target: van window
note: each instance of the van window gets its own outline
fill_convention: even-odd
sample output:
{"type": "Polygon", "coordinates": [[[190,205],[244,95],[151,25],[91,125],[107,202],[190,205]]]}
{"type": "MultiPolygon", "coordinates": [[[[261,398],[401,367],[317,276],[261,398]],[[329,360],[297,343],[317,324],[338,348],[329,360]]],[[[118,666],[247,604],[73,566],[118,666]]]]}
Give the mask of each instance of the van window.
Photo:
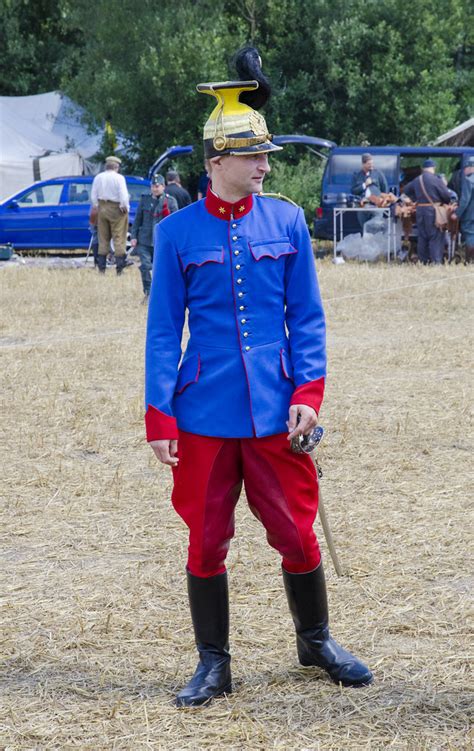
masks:
{"type": "MultiPolygon", "coordinates": [[[[331,185],[349,187],[351,183],[353,174],[361,169],[361,154],[335,154],[330,157],[329,163],[328,180],[331,185]]],[[[390,188],[398,186],[398,182],[397,155],[393,154],[373,155],[374,164],[374,168],[384,173],[390,188]]]]}

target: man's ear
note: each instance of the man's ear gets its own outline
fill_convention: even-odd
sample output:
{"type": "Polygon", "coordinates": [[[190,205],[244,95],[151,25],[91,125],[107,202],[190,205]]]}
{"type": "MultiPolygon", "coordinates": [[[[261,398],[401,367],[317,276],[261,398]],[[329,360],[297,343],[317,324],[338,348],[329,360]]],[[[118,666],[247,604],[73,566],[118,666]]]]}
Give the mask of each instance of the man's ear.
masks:
{"type": "Polygon", "coordinates": [[[213,157],[208,161],[210,162],[211,170],[215,170],[218,171],[222,168],[224,157],[225,156],[215,156],[217,157],[213,157]]]}

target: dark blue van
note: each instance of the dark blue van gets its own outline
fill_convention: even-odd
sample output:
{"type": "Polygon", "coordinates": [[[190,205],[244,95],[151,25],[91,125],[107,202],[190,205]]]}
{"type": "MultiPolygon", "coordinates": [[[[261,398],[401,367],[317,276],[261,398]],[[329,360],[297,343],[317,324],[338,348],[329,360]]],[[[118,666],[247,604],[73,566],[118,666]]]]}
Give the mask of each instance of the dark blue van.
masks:
{"type": "MultiPolygon", "coordinates": [[[[420,174],[422,162],[429,157],[436,160],[438,173],[444,173],[449,182],[458,170],[462,168],[469,156],[474,156],[474,147],[423,147],[393,146],[343,147],[335,146],[329,152],[322,180],[321,197],[321,206],[317,208],[314,223],[314,237],[322,239],[333,239],[333,209],[357,206],[357,199],[351,192],[353,174],[361,169],[361,157],[363,153],[370,152],[374,160],[374,168],[384,173],[390,191],[399,196],[403,190],[403,186],[420,174]]],[[[361,231],[356,212],[349,212],[343,216],[343,227],[344,235],[361,231]]]]}

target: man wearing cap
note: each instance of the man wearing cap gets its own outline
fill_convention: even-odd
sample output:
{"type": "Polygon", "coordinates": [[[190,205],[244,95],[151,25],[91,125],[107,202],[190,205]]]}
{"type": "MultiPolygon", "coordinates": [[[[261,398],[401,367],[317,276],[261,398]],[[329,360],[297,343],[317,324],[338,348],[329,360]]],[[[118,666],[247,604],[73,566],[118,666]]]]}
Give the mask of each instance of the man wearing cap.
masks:
{"type": "Polygon", "coordinates": [[[174,170],[169,170],[166,175],[166,189],[167,193],[175,198],[179,209],[183,208],[191,203],[191,197],[188,191],[182,187],[179,173],[174,170]]]}
{"type": "MultiPolygon", "coordinates": [[[[374,169],[374,165],[373,156],[369,153],[363,153],[361,159],[361,169],[353,174],[351,192],[362,199],[367,198],[373,194],[378,195],[388,192],[388,184],[384,174],[381,171],[374,169]]],[[[365,223],[375,215],[371,212],[358,212],[358,218],[362,231],[365,223]]]]}
{"type": "Polygon", "coordinates": [[[445,232],[436,226],[436,220],[435,203],[450,204],[451,200],[450,191],[436,173],[436,161],[427,158],[422,165],[422,173],[404,187],[403,194],[412,200],[416,202],[416,222],[418,235],[417,240],[417,253],[419,260],[423,263],[442,264],[445,244],[445,232]]]}
{"type": "Polygon", "coordinates": [[[465,253],[465,258],[467,263],[474,263],[474,155],[467,159],[463,172],[461,183],[461,193],[459,206],[452,218],[459,218],[461,228],[462,238],[466,248],[465,253]]]}
{"type": "Polygon", "coordinates": [[[158,459],[173,468],[172,504],[189,528],[187,575],[189,601],[199,659],[195,675],[175,699],[179,707],[198,706],[231,690],[228,587],[225,560],[234,531],[234,510],[244,482],[250,509],[264,526],[269,544],[281,555],[284,585],[297,634],[299,662],[323,668],[335,682],[347,686],[367,685],[373,679],[370,670],[329,636],[325,581],[319,547],[313,529],[318,503],[317,477],[311,456],[291,451],[290,438],[309,433],[316,426],[323,395],[326,363],[325,324],[309,234],[302,210],[288,203],[258,195],[269,170],[268,152],[277,151],[262,115],[254,109],[269,97],[269,84],[261,71],[257,50],[245,47],[235,59],[240,81],[200,84],[197,90],[217,98],[217,104],[204,128],[204,150],[212,181],[206,197],[160,222],[155,235],[155,257],[148,319],[146,357],[146,435],[158,459]],[[181,342],[186,308],[189,312],[189,340],[181,362],[181,342]]]}
{"type": "Polygon", "coordinates": [[[153,234],[155,225],[167,216],[178,210],[177,201],[165,189],[165,180],[161,174],[155,174],[151,180],[150,194],[142,194],[131,231],[131,244],[140,259],[140,269],[144,294],[143,303],[147,303],[149,298],[151,283],[151,273],[153,261],[153,234]]]}
{"type": "Polygon", "coordinates": [[[98,268],[101,273],[105,273],[107,256],[110,250],[110,241],[113,240],[117,274],[121,274],[125,266],[126,260],[126,239],[128,227],[129,201],[129,196],[125,179],[119,172],[121,161],[118,157],[110,156],[106,158],[105,171],[95,176],[92,186],[91,196],[92,206],[98,210],[97,224],[99,241],[98,258],[98,268]]]}

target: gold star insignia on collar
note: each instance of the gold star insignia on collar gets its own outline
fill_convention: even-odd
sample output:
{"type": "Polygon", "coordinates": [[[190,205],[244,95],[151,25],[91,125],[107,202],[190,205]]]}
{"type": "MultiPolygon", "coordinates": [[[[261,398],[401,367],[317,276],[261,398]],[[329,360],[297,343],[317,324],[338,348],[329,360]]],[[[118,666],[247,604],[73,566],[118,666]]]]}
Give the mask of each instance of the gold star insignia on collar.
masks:
{"type": "Polygon", "coordinates": [[[219,211],[221,214],[225,214],[225,207],[221,206],[220,208],[219,206],[219,211]]]}
{"type": "Polygon", "coordinates": [[[243,205],[242,204],[239,208],[240,213],[241,212],[245,210],[245,206],[243,205]]]}

